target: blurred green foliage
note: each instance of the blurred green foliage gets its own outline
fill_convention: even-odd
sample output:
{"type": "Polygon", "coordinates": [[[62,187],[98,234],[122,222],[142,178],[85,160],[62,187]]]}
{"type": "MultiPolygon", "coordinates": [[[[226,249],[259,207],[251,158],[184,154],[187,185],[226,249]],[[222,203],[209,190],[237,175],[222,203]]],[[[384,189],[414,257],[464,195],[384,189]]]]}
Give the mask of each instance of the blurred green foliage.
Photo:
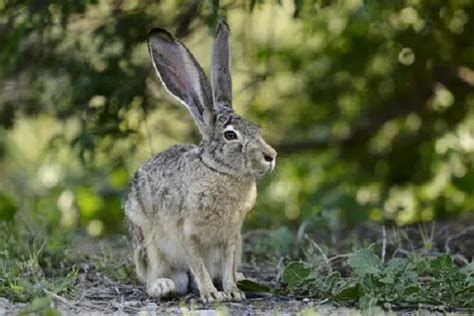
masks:
{"type": "Polygon", "coordinates": [[[400,224],[449,216],[474,210],[474,39],[474,4],[472,0],[399,0],[395,1],[343,0],[156,1],[141,0],[35,1],[24,2],[0,0],[0,190],[0,220],[10,220],[16,212],[34,213],[64,227],[86,227],[91,236],[122,230],[123,217],[120,205],[130,176],[153,153],[179,142],[199,142],[198,133],[185,109],[171,103],[156,79],[149,61],[145,40],[147,30],[156,25],[170,29],[187,44],[207,70],[209,66],[213,30],[219,18],[225,16],[232,28],[233,68],[235,107],[238,113],[263,125],[265,137],[278,148],[280,156],[276,173],[262,180],[257,208],[248,221],[248,226],[277,227],[283,223],[295,225],[315,215],[325,220],[331,228],[338,229],[366,220],[394,220],[400,224]]]}

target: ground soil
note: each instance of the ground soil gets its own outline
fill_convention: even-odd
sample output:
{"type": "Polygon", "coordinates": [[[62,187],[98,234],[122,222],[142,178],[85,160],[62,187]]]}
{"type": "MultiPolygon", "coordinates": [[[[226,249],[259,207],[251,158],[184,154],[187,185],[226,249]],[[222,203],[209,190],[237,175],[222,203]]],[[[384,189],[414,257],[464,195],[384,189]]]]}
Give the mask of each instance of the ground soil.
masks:
{"type": "MultiPolygon", "coordinates": [[[[75,251],[77,256],[82,259],[77,280],[77,292],[72,296],[64,297],[49,293],[56,308],[67,314],[88,314],[93,313],[104,314],[121,313],[128,314],[147,313],[153,315],[183,314],[192,311],[199,315],[214,315],[221,311],[226,311],[233,315],[273,315],[277,314],[292,315],[311,310],[322,314],[355,315],[361,314],[356,308],[332,305],[322,300],[310,299],[301,297],[281,296],[266,294],[249,294],[247,300],[243,302],[228,302],[215,305],[211,304],[200,304],[195,293],[183,297],[161,302],[147,296],[144,287],[135,281],[117,281],[90,265],[88,261],[99,258],[103,253],[103,248],[107,247],[112,256],[120,259],[129,258],[129,249],[123,246],[117,247],[115,243],[105,240],[100,242],[83,236],[75,241],[75,251]]],[[[463,218],[459,221],[438,224],[434,238],[434,244],[433,251],[449,251],[463,260],[472,260],[474,245],[474,222],[470,216],[467,221],[463,218]]],[[[273,288],[281,286],[277,281],[279,256],[275,255],[247,258],[242,267],[242,272],[248,277],[256,280],[273,288]]],[[[361,226],[350,232],[344,233],[341,237],[345,239],[362,238],[360,234],[365,234],[364,238],[368,240],[375,239],[380,241],[382,232],[381,225],[361,226]]],[[[9,314],[15,314],[27,305],[12,302],[0,297],[0,315],[9,314]]],[[[397,311],[396,314],[406,315],[432,313],[441,315],[441,312],[420,306],[397,311]]],[[[407,235],[413,247],[422,239],[415,225],[412,229],[408,226],[407,235]]],[[[254,237],[261,234],[247,233],[247,244],[262,242],[254,237]]],[[[388,249],[387,251],[397,251],[397,249],[388,249]]]]}
{"type": "MultiPolygon", "coordinates": [[[[243,302],[230,302],[215,304],[203,304],[199,302],[197,294],[193,293],[183,297],[161,302],[149,297],[146,293],[144,286],[131,283],[114,281],[103,273],[92,270],[81,269],[77,282],[78,293],[74,294],[75,300],[49,293],[52,297],[55,307],[65,314],[88,314],[92,313],[107,314],[131,314],[144,313],[152,315],[171,315],[192,312],[197,315],[214,315],[224,311],[234,315],[253,315],[296,314],[306,309],[316,309],[329,313],[336,311],[354,315],[355,309],[343,308],[324,303],[320,300],[300,299],[289,297],[272,295],[263,293],[259,294],[250,294],[247,300],[243,302]]],[[[260,283],[276,286],[275,277],[277,273],[275,263],[269,261],[250,265],[245,263],[241,270],[250,278],[258,279],[260,283]]],[[[28,304],[14,303],[0,297],[0,315],[16,314],[28,304]]]]}

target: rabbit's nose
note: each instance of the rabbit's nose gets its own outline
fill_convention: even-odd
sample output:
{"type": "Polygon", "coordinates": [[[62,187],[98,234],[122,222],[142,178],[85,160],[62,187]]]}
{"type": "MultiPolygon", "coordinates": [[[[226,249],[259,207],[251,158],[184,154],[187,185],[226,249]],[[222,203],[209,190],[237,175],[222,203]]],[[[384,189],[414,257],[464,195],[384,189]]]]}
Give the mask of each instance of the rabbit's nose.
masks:
{"type": "Polygon", "coordinates": [[[266,163],[268,163],[270,166],[270,170],[274,170],[276,163],[276,151],[271,148],[271,147],[269,148],[273,150],[269,150],[263,153],[263,157],[266,163]]]}
{"type": "Polygon", "coordinates": [[[274,158],[274,157],[268,154],[264,153],[263,156],[265,161],[270,163],[273,162],[274,158]]]}
{"type": "Polygon", "coordinates": [[[276,150],[269,145],[262,139],[261,142],[262,142],[262,146],[261,148],[262,152],[262,156],[265,162],[269,163],[273,165],[275,164],[275,161],[277,154],[276,150]]]}
{"type": "Polygon", "coordinates": [[[264,152],[262,153],[263,155],[264,160],[269,163],[273,163],[276,158],[277,153],[276,152],[272,147],[268,146],[264,152]]]}

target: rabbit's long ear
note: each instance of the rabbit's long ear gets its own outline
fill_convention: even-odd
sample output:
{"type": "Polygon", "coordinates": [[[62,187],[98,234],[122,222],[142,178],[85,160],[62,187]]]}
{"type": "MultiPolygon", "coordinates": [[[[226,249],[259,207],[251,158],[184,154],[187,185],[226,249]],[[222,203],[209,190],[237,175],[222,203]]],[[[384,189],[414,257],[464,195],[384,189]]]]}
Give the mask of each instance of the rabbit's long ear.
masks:
{"type": "Polygon", "coordinates": [[[217,111],[232,111],[232,85],[230,69],[230,57],[229,36],[230,30],[228,24],[223,20],[221,20],[217,28],[216,38],[214,43],[212,55],[212,67],[211,76],[212,86],[214,105],[217,111]]]}
{"type": "Polygon", "coordinates": [[[154,68],[157,74],[167,91],[181,103],[187,107],[198,127],[204,139],[209,138],[212,132],[215,110],[214,110],[210,84],[205,74],[193,56],[184,45],[165,30],[160,28],[154,28],[148,34],[148,46],[154,68]]]}

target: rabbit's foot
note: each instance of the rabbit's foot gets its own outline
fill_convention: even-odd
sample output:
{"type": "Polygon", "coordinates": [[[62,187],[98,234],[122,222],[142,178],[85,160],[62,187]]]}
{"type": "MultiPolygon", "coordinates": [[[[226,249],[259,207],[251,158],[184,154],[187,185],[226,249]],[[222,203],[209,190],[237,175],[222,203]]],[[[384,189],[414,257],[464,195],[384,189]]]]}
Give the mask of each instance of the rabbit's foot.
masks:
{"type": "Polygon", "coordinates": [[[236,272],[238,273],[235,273],[235,279],[237,282],[247,279],[244,275],[244,274],[240,272],[236,272]]]}
{"type": "Polygon", "coordinates": [[[207,303],[220,302],[227,301],[229,298],[226,292],[216,291],[215,292],[211,292],[206,294],[201,294],[201,300],[203,303],[207,303]]]}
{"type": "Polygon", "coordinates": [[[225,292],[227,295],[230,301],[242,301],[246,299],[244,292],[243,292],[237,288],[234,289],[230,291],[228,291],[225,292]]]}
{"type": "Polygon", "coordinates": [[[243,273],[237,272],[235,276],[235,279],[237,283],[241,281],[248,280],[253,282],[257,282],[255,278],[249,277],[244,275],[243,273]]]}
{"type": "Polygon", "coordinates": [[[168,298],[177,295],[177,289],[175,283],[170,279],[164,278],[160,278],[155,281],[152,284],[148,289],[147,292],[149,296],[160,298],[168,298]]]}

